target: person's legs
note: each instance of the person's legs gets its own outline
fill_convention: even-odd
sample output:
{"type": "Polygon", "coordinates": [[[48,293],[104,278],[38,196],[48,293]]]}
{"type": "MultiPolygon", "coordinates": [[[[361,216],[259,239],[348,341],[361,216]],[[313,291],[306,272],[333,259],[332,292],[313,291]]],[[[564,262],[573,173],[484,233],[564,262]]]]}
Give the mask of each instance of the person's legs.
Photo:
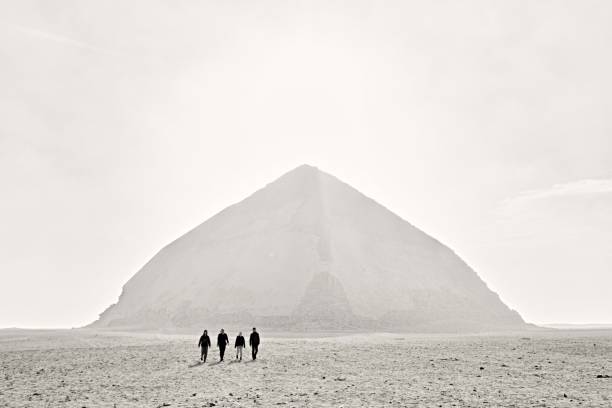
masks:
{"type": "Polygon", "coordinates": [[[257,355],[258,350],[258,346],[252,346],[252,359],[255,360],[257,355]]]}
{"type": "Polygon", "coordinates": [[[223,361],[224,356],[225,348],[226,347],[222,346],[219,348],[220,354],[220,361],[223,361]]]}
{"type": "Polygon", "coordinates": [[[243,346],[239,346],[237,349],[237,359],[238,357],[240,361],[242,360],[242,356],[243,346]]]}
{"type": "Polygon", "coordinates": [[[207,348],[205,347],[201,347],[201,359],[204,363],[206,361],[207,353],[207,348]]]}

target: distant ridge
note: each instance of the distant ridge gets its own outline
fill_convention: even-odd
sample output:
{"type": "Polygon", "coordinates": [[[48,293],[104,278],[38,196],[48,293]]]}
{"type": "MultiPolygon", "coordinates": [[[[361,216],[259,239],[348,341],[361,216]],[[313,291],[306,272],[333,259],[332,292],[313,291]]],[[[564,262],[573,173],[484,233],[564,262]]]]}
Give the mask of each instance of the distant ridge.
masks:
{"type": "Polygon", "coordinates": [[[558,329],[569,330],[598,330],[600,329],[605,330],[612,329],[612,323],[608,324],[577,324],[555,323],[551,323],[547,324],[539,324],[538,326],[546,328],[558,329]]]}
{"type": "Polygon", "coordinates": [[[205,324],[255,324],[286,330],[323,329],[440,331],[449,332],[516,329],[527,327],[519,314],[505,306],[469,266],[447,247],[340,180],[312,166],[301,165],[240,202],[230,206],[165,247],[126,283],[118,302],[103,312],[92,327],[156,329],[178,327],[199,327],[205,324]]]}

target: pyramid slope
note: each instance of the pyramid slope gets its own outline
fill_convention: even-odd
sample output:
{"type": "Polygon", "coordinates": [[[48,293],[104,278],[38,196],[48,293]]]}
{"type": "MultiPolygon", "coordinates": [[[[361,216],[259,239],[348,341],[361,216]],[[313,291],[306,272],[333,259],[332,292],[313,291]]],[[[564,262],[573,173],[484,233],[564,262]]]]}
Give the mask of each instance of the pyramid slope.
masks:
{"type": "Polygon", "coordinates": [[[505,306],[496,294],[490,291],[476,273],[448,248],[380,205],[334,177],[313,167],[304,165],[293,170],[241,202],[227,208],[164,248],[143,267],[124,287],[118,303],[105,311],[94,325],[103,327],[124,326],[158,327],[199,325],[203,321],[247,322],[255,321],[284,328],[298,327],[307,319],[311,328],[320,321],[333,326],[335,316],[339,325],[347,327],[421,329],[438,327],[449,331],[513,327],[521,326],[523,322],[519,315],[505,306]],[[321,302],[331,305],[324,314],[317,315],[321,302]],[[320,293],[324,294],[318,302],[303,298],[320,293]]]}

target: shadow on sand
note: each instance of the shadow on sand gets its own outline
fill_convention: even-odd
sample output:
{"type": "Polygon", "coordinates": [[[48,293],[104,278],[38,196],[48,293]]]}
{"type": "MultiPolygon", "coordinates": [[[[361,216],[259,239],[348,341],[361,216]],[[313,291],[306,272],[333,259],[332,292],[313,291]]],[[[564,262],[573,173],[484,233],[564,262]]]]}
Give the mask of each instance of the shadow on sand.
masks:
{"type": "MultiPolygon", "coordinates": [[[[188,368],[192,368],[204,365],[207,363],[200,361],[189,365],[188,364],[188,368]]],[[[214,362],[210,362],[206,365],[212,366],[215,366],[225,362],[226,361],[215,361],[214,362]]],[[[232,364],[243,363],[241,360],[231,360],[226,364],[230,365],[232,364]]],[[[246,360],[244,363],[246,364],[252,363],[256,361],[257,360],[246,360]]]]}

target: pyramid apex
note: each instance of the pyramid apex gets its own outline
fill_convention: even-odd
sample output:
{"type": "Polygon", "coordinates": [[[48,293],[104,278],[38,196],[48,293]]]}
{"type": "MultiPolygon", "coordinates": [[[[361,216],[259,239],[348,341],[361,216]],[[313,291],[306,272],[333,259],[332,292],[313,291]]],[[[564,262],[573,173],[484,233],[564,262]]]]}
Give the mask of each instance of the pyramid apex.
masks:
{"type": "Polygon", "coordinates": [[[314,179],[318,179],[319,176],[325,172],[316,167],[308,164],[303,164],[283,174],[278,180],[301,180],[301,181],[314,179]]]}
{"type": "Polygon", "coordinates": [[[294,171],[298,170],[311,171],[320,171],[317,167],[306,163],[304,163],[294,169],[294,171]]]}

